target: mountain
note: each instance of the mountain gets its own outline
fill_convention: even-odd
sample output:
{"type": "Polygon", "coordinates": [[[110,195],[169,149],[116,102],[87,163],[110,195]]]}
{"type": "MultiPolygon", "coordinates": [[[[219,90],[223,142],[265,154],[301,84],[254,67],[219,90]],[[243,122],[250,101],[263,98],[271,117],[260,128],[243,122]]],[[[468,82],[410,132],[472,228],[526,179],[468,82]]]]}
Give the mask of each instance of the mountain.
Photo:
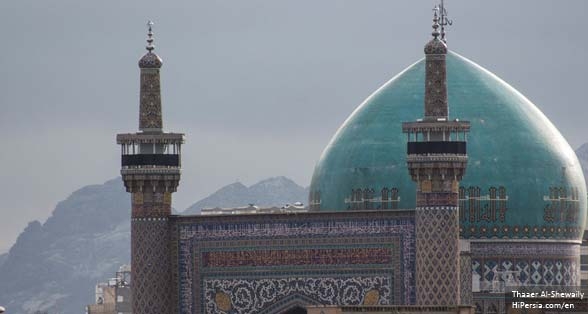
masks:
{"type": "Polygon", "coordinates": [[[3,263],[6,259],[8,257],[8,253],[2,253],[4,254],[0,254],[0,267],[1,267],[3,263]]]}
{"type": "Polygon", "coordinates": [[[130,197],[124,190],[121,179],[117,178],[100,185],[87,186],[72,193],[68,198],[57,205],[50,218],[43,225],[38,221],[30,222],[7,254],[0,261],[0,303],[12,313],[16,314],[33,313],[37,311],[46,311],[50,313],[82,313],[86,304],[93,302],[95,284],[113,276],[120,265],[130,263],[130,197]]]}
{"type": "Polygon", "coordinates": [[[223,187],[207,197],[197,202],[192,205],[181,214],[187,215],[194,214],[198,214],[202,208],[220,207],[225,208],[245,206],[249,204],[254,204],[262,207],[281,206],[287,203],[301,202],[306,203],[308,196],[308,189],[301,187],[293,181],[283,176],[268,178],[248,187],[239,182],[234,183],[223,187]]]}
{"type": "Polygon", "coordinates": [[[588,181],[588,143],[586,143],[581,146],[575,151],[578,158],[582,166],[582,167],[584,174],[585,179],[588,181]]]}
{"type": "MultiPolygon", "coordinates": [[[[99,282],[103,282],[112,277],[121,265],[130,263],[130,195],[125,192],[121,179],[117,178],[100,185],[90,185],[73,192],[67,199],[59,203],[45,223],[34,221],[28,224],[8,253],[0,254],[0,305],[6,307],[11,314],[27,314],[41,312],[71,314],[83,312],[86,305],[94,302],[94,286],[99,282]]],[[[277,177],[264,180],[250,187],[237,183],[227,185],[208,197],[194,204],[193,208],[242,206],[251,203],[269,206],[307,200],[307,191],[286,177],[277,177]]]]}

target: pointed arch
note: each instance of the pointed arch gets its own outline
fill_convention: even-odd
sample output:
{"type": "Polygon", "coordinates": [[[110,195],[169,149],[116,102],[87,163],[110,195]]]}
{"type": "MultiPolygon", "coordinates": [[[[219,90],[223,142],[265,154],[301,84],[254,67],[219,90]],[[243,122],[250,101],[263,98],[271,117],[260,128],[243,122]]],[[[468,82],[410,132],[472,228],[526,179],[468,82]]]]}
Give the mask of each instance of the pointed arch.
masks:
{"type": "Polygon", "coordinates": [[[306,307],[312,305],[321,305],[321,303],[307,296],[300,294],[296,293],[287,296],[287,297],[277,300],[272,306],[266,308],[259,312],[259,314],[272,314],[276,313],[285,314],[295,314],[288,311],[294,310],[298,308],[302,309],[306,311],[306,307]]]}

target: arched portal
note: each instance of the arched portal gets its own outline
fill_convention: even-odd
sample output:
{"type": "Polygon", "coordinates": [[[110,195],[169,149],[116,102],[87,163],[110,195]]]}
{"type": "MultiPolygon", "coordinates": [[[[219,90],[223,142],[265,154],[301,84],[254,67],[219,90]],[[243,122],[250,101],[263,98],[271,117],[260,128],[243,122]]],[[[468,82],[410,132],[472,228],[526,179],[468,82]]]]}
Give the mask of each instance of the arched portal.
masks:
{"type": "Polygon", "coordinates": [[[307,296],[296,293],[287,296],[283,298],[275,300],[274,304],[262,310],[257,314],[274,314],[278,313],[283,314],[306,314],[307,312],[306,307],[310,305],[320,305],[321,303],[307,296]]]}
{"type": "Polygon", "coordinates": [[[307,314],[307,310],[306,309],[299,306],[296,306],[282,313],[283,314],[307,314]]]}

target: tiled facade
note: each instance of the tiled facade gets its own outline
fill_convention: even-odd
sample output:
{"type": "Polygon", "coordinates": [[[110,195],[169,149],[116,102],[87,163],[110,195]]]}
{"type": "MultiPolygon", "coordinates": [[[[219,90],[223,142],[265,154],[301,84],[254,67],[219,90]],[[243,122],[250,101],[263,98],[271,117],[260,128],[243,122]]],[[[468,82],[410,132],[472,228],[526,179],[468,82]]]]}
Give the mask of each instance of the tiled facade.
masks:
{"type": "Polygon", "coordinates": [[[509,207],[509,189],[504,186],[484,188],[477,186],[461,186],[459,190],[460,224],[460,237],[468,239],[506,238],[531,239],[579,239],[583,232],[583,227],[578,224],[580,213],[580,197],[577,187],[553,186],[548,189],[542,197],[545,206],[536,213],[541,217],[540,221],[533,224],[517,224],[509,223],[511,216],[515,214],[516,210],[509,207]]]}
{"type": "Polygon", "coordinates": [[[472,284],[471,258],[470,251],[465,252],[461,251],[460,254],[460,304],[467,305],[473,305],[472,284]]]}
{"type": "Polygon", "coordinates": [[[460,272],[459,258],[457,208],[453,207],[425,208],[416,208],[416,224],[417,228],[416,261],[417,305],[455,305],[460,304],[460,272]]]}
{"type": "Polygon", "coordinates": [[[492,241],[472,241],[471,246],[473,274],[480,278],[480,290],[473,293],[473,303],[477,314],[506,313],[507,309],[504,298],[504,293],[511,287],[521,286],[534,287],[538,286],[550,288],[554,288],[567,286],[571,287],[580,285],[580,245],[572,241],[568,243],[545,240],[496,240],[492,241]]]}
{"type": "Polygon", "coordinates": [[[172,242],[177,241],[177,249],[173,254],[177,277],[175,302],[179,313],[276,313],[297,304],[360,305],[415,304],[414,266],[415,262],[415,220],[413,211],[365,211],[341,213],[310,213],[293,215],[269,214],[230,216],[212,216],[172,217],[172,242]]]}
{"type": "Polygon", "coordinates": [[[561,286],[580,284],[580,245],[573,240],[583,231],[576,223],[581,213],[578,188],[554,187],[542,199],[550,204],[542,209],[542,220],[532,225],[509,225],[508,191],[504,186],[488,188],[488,196],[482,195],[478,187],[459,187],[468,161],[465,138],[470,126],[469,122],[449,119],[446,79],[446,46],[439,32],[438,16],[434,15],[434,38],[425,46],[426,60],[424,118],[402,124],[402,131],[408,135],[407,166],[411,178],[416,184],[416,209],[399,210],[400,194],[397,186],[391,185],[376,189],[358,186],[346,192],[345,203],[348,211],[331,212],[321,206],[324,195],[319,189],[310,192],[310,209],[317,212],[299,213],[270,213],[237,215],[171,216],[171,196],[178,186],[180,175],[180,148],[184,135],[162,132],[161,98],[159,76],[161,60],[153,51],[151,28],[149,33],[147,53],[139,62],[141,78],[139,133],[118,135],[117,140],[123,147],[122,175],[128,192],[132,193],[132,244],[133,312],[137,314],[166,313],[199,314],[279,313],[312,305],[350,306],[349,310],[388,310],[394,305],[419,305],[406,310],[436,309],[442,312],[469,312],[468,304],[474,305],[476,313],[499,313],[505,310],[504,299],[495,290],[506,284],[561,286]],[[479,278],[481,290],[471,293],[472,278],[479,278]],[[467,252],[460,247],[460,234],[469,241],[467,252]]]}
{"type": "Polygon", "coordinates": [[[134,219],[131,223],[131,251],[132,275],[133,281],[132,285],[133,297],[133,313],[155,314],[166,313],[171,306],[171,287],[169,251],[169,221],[166,219],[134,219]]]}
{"type": "Polygon", "coordinates": [[[501,277],[508,272],[513,276],[513,281],[518,284],[528,286],[575,286],[580,284],[580,245],[575,243],[560,243],[532,241],[522,242],[511,241],[507,246],[504,242],[472,242],[471,246],[472,254],[472,270],[480,276],[482,290],[490,290],[491,284],[496,280],[503,282],[508,281],[501,277]]]}

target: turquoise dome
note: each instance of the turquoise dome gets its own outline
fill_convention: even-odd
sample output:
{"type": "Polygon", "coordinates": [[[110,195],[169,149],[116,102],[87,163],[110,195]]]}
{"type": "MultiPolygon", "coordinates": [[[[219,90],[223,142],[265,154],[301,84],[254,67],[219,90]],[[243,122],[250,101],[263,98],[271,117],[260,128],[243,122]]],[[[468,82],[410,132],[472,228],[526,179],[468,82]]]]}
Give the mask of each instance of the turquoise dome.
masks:
{"type": "MultiPolygon", "coordinates": [[[[581,167],[574,152],[560,133],[535,105],[512,87],[490,72],[471,61],[450,51],[447,56],[447,78],[450,118],[470,121],[471,127],[467,145],[469,162],[460,190],[460,208],[461,234],[463,238],[523,238],[580,239],[585,226],[587,199],[586,187],[581,167]]],[[[406,135],[402,134],[401,123],[418,120],[424,115],[424,59],[410,66],[386,83],[364,101],[341,126],[325,149],[314,171],[310,188],[311,204],[320,202],[320,211],[337,211],[359,209],[351,191],[368,191],[365,209],[400,209],[415,208],[415,185],[410,179],[406,165],[406,135]],[[397,190],[396,202],[381,202],[382,189],[397,190]]]]}

